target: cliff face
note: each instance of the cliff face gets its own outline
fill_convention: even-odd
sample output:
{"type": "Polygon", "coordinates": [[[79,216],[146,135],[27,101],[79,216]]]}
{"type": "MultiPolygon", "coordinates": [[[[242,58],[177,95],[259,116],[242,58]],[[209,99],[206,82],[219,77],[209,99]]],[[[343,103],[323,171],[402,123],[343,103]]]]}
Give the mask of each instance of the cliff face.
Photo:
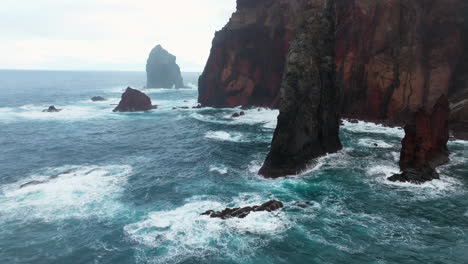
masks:
{"type": "Polygon", "coordinates": [[[237,0],[237,9],[226,26],[216,34],[212,44],[211,53],[203,73],[199,80],[199,103],[205,106],[224,107],[243,106],[255,106],[278,107],[279,91],[283,74],[286,55],[288,51],[290,42],[293,38],[296,27],[296,19],[295,14],[299,13],[297,0],[237,0]]]}
{"type": "Polygon", "coordinates": [[[301,173],[314,158],[328,153],[335,152],[342,148],[338,135],[339,131],[339,118],[337,104],[338,89],[335,82],[334,47],[335,18],[333,1],[306,1],[303,7],[304,20],[300,27],[296,38],[292,43],[286,61],[286,66],[281,89],[280,113],[278,119],[278,124],[273,137],[271,149],[262,168],[259,173],[264,176],[273,178],[301,173]],[[328,5],[324,8],[324,2],[328,5]]]}
{"type": "Polygon", "coordinates": [[[147,75],[147,87],[152,88],[184,88],[183,80],[181,74],[180,68],[176,63],[176,57],[164,49],[161,45],[157,45],[151,52],[147,61],[146,69],[147,75]]]}
{"type": "Polygon", "coordinates": [[[441,96],[435,104],[431,112],[428,112],[423,109],[418,110],[413,116],[412,121],[405,126],[405,136],[402,142],[402,148],[400,158],[400,168],[403,174],[394,175],[388,179],[392,181],[407,181],[415,183],[422,183],[429,180],[438,179],[438,175],[435,168],[449,161],[447,145],[449,134],[448,124],[450,112],[449,104],[448,100],[445,96],[441,96]]]}
{"type": "MultiPolygon", "coordinates": [[[[422,107],[428,110],[442,94],[452,96],[468,88],[468,3],[463,0],[337,0],[337,26],[335,46],[336,56],[335,60],[342,97],[340,104],[342,114],[347,117],[378,121],[405,122],[411,119],[412,113],[422,107]]],[[[239,0],[237,10],[225,28],[216,34],[209,60],[199,83],[199,100],[202,104],[215,107],[250,106],[260,105],[274,107],[278,106],[279,91],[289,43],[296,36],[298,20],[304,13],[299,0],[239,0]]]]}
{"type": "Polygon", "coordinates": [[[393,0],[383,1],[361,0],[347,1],[341,0],[339,4],[339,11],[336,49],[337,53],[336,64],[342,84],[342,113],[347,116],[373,120],[408,121],[411,117],[411,113],[422,107],[428,110],[442,94],[448,95],[464,87],[453,87],[454,75],[460,62],[460,58],[463,53],[463,20],[468,18],[461,12],[464,0],[393,0]]]}

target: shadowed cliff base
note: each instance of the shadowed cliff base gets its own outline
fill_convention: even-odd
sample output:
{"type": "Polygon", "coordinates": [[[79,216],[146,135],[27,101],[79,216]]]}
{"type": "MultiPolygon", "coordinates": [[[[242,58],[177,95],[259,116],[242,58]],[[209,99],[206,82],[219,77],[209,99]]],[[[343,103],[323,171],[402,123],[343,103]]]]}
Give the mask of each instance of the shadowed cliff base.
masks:
{"type": "Polygon", "coordinates": [[[295,39],[292,44],[288,55],[281,90],[280,112],[277,125],[272,142],[271,149],[259,174],[269,178],[273,178],[296,174],[304,170],[313,159],[328,153],[335,152],[342,148],[339,138],[339,117],[337,107],[337,87],[335,81],[334,52],[335,18],[334,7],[334,1],[324,1],[327,5],[323,8],[323,2],[315,5],[309,2],[304,2],[304,20],[295,39]]]}

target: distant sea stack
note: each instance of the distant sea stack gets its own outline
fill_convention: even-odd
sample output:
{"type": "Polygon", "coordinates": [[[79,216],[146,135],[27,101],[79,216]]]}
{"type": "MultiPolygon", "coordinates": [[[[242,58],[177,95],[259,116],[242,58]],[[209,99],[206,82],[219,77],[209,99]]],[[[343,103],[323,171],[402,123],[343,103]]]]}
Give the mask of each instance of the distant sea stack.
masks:
{"type": "MultiPolygon", "coordinates": [[[[380,1],[358,0],[336,0],[336,17],[335,64],[342,97],[339,104],[341,113],[345,117],[386,123],[403,124],[411,120],[412,114],[420,108],[432,105],[443,93],[451,99],[468,87],[468,26],[468,4],[466,0],[392,0],[380,1]]],[[[215,35],[210,56],[205,69],[199,81],[199,101],[202,105],[215,107],[256,106],[265,106],[279,108],[280,89],[283,76],[283,72],[290,43],[299,31],[298,20],[305,12],[301,7],[304,3],[323,2],[314,0],[237,0],[237,9],[227,25],[215,35]]],[[[451,124],[456,124],[458,128],[463,127],[457,114],[452,120],[451,124]]]]}
{"type": "Polygon", "coordinates": [[[421,109],[414,114],[413,119],[409,124],[405,126],[405,136],[402,142],[402,147],[400,159],[400,168],[403,174],[394,175],[388,179],[392,181],[409,182],[418,184],[435,179],[440,178],[435,169],[438,166],[445,164],[449,161],[449,154],[447,144],[449,137],[449,130],[448,125],[450,112],[449,103],[445,96],[441,96],[434,106],[431,112],[427,112],[425,109],[421,109]]]}
{"type": "Polygon", "coordinates": [[[259,174],[269,178],[274,178],[301,173],[316,157],[335,152],[342,148],[339,137],[338,90],[336,80],[334,63],[335,9],[334,0],[326,1],[325,7],[321,4],[305,4],[303,8],[304,21],[301,28],[291,46],[287,57],[285,72],[281,88],[280,111],[277,125],[272,142],[271,149],[259,174]]]}
{"type": "Polygon", "coordinates": [[[152,104],[151,99],[145,94],[138,90],[128,87],[122,95],[121,100],[117,107],[112,112],[133,112],[148,111],[155,108],[152,104]]]}
{"type": "Polygon", "coordinates": [[[164,49],[161,45],[157,45],[151,52],[147,61],[146,69],[147,75],[147,88],[184,88],[184,85],[179,66],[176,63],[176,57],[164,49]]]}

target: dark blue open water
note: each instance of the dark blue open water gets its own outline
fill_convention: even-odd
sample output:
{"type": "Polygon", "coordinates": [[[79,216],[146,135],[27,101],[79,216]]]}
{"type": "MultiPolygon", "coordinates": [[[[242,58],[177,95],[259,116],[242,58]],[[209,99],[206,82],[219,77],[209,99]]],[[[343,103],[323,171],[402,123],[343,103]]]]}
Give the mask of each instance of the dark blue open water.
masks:
{"type": "MultiPolygon", "coordinates": [[[[172,110],[173,106],[191,106],[196,104],[197,90],[146,89],[145,91],[160,108],[151,112],[126,114],[111,112],[125,86],[143,87],[146,74],[135,72],[72,72],[0,71],[0,263],[305,263],[468,263],[468,187],[467,141],[450,141],[451,163],[441,168],[442,179],[421,186],[389,183],[384,178],[398,171],[397,160],[403,130],[364,123],[343,125],[341,133],[344,151],[319,159],[319,166],[298,177],[275,180],[263,180],[255,174],[268,150],[277,113],[271,110],[248,110],[244,116],[234,120],[229,117],[236,109],[206,109],[172,110]],[[272,213],[253,213],[244,219],[217,220],[198,215],[205,210],[262,203],[270,199],[277,199],[286,203],[283,211],[272,213]],[[44,179],[67,171],[72,172],[40,185],[18,188],[25,182],[44,179]],[[65,109],[59,113],[41,113],[50,105],[65,109]],[[94,103],[88,99],[97,95],[108,97],[110,101],[94,103]],[[298,201],[311,201],[314,205],[304,208],[293,205],[298,201]]],[[[196,84],[193,74],[185,78],[196,84]]]]}

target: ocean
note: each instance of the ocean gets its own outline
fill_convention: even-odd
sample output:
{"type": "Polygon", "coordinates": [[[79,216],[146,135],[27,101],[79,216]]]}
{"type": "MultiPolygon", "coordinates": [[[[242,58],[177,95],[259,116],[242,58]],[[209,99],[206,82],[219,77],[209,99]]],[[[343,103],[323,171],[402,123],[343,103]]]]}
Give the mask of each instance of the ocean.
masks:
{"type": "Polygon", "coordinates": [[[399,149],[404,130],[364,122],[354,123],[344,122],[340,134],[344,147],[342,151],[320,158],[317,165],[298,176],[272,180],[259,177],[257,173],[269,149],[278,111],[266,109],[245,110],[246,115],[235,119],[230,116],[239,109],[173,109],[197,104],[197,74],[185,72],[184,77],[191,89],[145,88],[145,72],[0,71],[0,263],[248,263],[400,263],[468,263],[468,187],[467,141],[450,141],[451,163],[439,168],[442,179],[420,185],[388,182],[385,178],[398,172],[399,149]],[[285,206],[281,211],[252,213],[243,219],[213,219],[199,214],[209,209],[220,210],[225,208],[260,204],[271,199],[281,200],[285,206]],[[152,98],[158,109],[144,113],[112,113],[127,85],[140,89],[152,98]],[[64,110],[58,113],[42,113],[50,104],[64,110]],[[19,187],[27,182],[46,180],[43,184],[19,187]],[[108,101],[92,102],[91,96],[104,96],[108,101]]]}

